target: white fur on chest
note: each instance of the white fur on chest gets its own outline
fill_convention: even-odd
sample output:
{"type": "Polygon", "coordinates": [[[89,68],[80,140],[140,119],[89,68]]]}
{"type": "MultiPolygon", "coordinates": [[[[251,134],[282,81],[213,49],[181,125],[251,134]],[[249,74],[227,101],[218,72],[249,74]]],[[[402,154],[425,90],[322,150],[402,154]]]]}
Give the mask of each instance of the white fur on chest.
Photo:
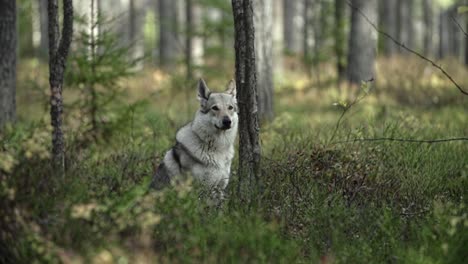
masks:
{"type": "Polygon", "coordinates": [[[189,169],[192,175],[198,180],[207,185],[220,187],[224,189],[228,185],[232,160],[234,156],[234,144],[237,132],[237,124],[229,130],[223,131],[204,126],[195,121],[189,124],[178,131],[175,139],[187,147],[191,154],[200,160],[203,164],[193,164],[189,169]]]}

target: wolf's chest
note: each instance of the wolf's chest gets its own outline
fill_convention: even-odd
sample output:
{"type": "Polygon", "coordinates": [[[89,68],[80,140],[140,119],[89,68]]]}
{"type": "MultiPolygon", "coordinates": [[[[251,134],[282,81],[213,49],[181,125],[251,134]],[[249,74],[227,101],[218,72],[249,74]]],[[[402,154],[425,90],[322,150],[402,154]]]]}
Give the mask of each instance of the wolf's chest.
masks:
{"type": "Polygon", "coordinates": [[[227,184],[229,180],[231,165],[233,157],[234,152],[233,148],[223,152],[219,152],[205,153],[204,158],[205,164],[201,164],[197,165],[192,168],[192,173],[194,177],[203,182],[209,185],[221,185],[223,189],[227,184]]]}

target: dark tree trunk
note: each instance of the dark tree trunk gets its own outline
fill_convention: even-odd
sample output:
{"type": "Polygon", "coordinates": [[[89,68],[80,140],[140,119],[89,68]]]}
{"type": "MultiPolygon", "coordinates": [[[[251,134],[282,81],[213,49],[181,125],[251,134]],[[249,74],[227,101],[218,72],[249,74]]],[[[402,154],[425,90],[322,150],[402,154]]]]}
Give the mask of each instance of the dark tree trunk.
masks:
{"type": "Polygon", "coordinates": [[[129,0],[129,13],[128,44],[131,48],[131,59],[137,61],[136,68],[140,70],[143,66],[143,61],[139,60],[144,56],[144,51],[143,34],[145,14],[144,5],[143,1],[139,0],[129,0]]]}
{"type": "Polygon", "coordinates": [[[186,53],[186,67],[187,79],[192,81],[193,77],[193,52],[192,48],[193,44],[192,39],[194,34],[193,19],[193,0],[187,0],[186,3],[186,16],[187,24],[186,41],[186,45],[185,49],[186,53]]]}
{"type": "Polygon", "coordinates": [[[346,58],[345,54],[346,44],[346,13],[345,15],[346,9],[346,4],[345,0],[335,0],[335,25],[334,30],[335,44],[334,48],[337,62],[336,63],[337,74],[340,81],[346,78],[346,58]]]}
{"type": "Polygon", "coordinates": [[[451,47],[450,49],[451,55],[462,63],[464,59],[463,55],[464,49],[464,41],[466,37],[460,28],[464,23],[465,16],[459,15],[458,10],[459,4],[454,4],[449,10],[449,23],[450,21],[449,27],[451,47]]]}
{"type": "Polygon", "coordinates": [[[448,11],[444,11],[440,13],[439,18],[439,58],[444,58],[449,55],[449,35],[450,37],[449,30],[448,31],[450,21],[449,20],[448,11]]]}
{"type": "Polygon", "coordinates": [[[377,34],[370,24],[366,20],[363,16],[363,14],[371,21],[375,23],[377,16],[377,0],[352,0],[352,7],[351,30],[349,42],[348,62],[347,73],[348,81],[355,84],[360,84],[362,81],[372,79],[374,72],[374,63],[375,59],[377,34]]]}
{"type": "Polygon", "coordinates": [[[257,186],[260,175],[260,165],[261,151],[259,137],[259,130],[257,105],[255,47],[255,33],[254,29],[252,0],[232,0],[232,4],[235,32],[235,64],[236,72],[237,96],[239,106],[239,192],[243,194],[247,192],[248,195],[257,186]]]}
{"type": "Polygon", "coordinates": [[[433,4],[432,0],[423,0],[423,4],[424,24],[424,35],[423,40],[424,44],[423,49],[423,53],[427,56],[428,56],[432,55],[433,51],[433,33],[434,21],[433,23],[434,17],[433,4]]]}
{"type": "Polygon", "coordinates": [[[59,23],[58,0],[49,0],[48,5],[48,21],[49,43],[49,79],[51,92],[50,103],[51,107],[50,111],[51,119],[51,124],[53,128],[52,137],[52,152],[54,163],[63,172],[65,167],[64,160],[64,137],[62,129],[63,100],[62,95],[62,87],[68,53],[71,44],[73,32],[73,7],[72,0],[63,0],[63,25],[61,35],[59,29],[59,23]]]}
{"type": "Polygon", "coordinates": [[[301,1],[297,0],[292,1],[290,0],[284,0],[284,29],[285,47],[287,51],[296,54],[301,51],[301,37],[303,24],[302,17],[301,5],[302,5],[301,1]]]}
{"type": "Polygon", "coordinates": [[[460,59],[462,54],[462,47],[461,43],[465,37],[459,28],[453,20],[454,17],[458,22],[460,17],[457,17],[457,6],[453,6],[448,9],[440,13],[439,24],[439,57],[444,58],[450,56],[460,59]]]}
{"type": "MultiPolygon", "coordinates": [[[[398,31],[398,24],[397,20],[398,8],[398,0],[386,0],[379,2],[383,5],[381,9],[382,10],[381,17],[381,21],[382,29],[391,36],[397,39],[399,38],[398,31]]],[[[385,56],[390,56],[394,54],[398,50],[398,46],[396,46],[390,38],[384,37],[382,42],[383,48],[383,52],[385,56]]]]}
{"type": "MultiPolygon", "coordinates": [[[[415,48],[414,35],[414,27],[413,18],[414,14],[413,10],[413,1],[407,0],[399,0],[398,7],[398,33],[398,37],[401,43],[408,47],[415,48]]],[[[400,51],[404,51],[404,49],[400,48],[400,51]]]]}
{"type": "Polygon", "coordinates": [[[16,102],[15,98],[16,92],[16,69],[17,43],[16,10],[16,1],[8,0],[0,0],[0,131],[6,123],[14,121],[16,112],[16,102]]]}
{"type": "Polygon", "coordinates": [[[159,65],[163,68],[167,70],[172,69],[176,62],[178,54],[178,48],[179,44],[177,40],[177,6],[175,0],[159,0],[159,65]]]}
{"type": "Polygon", "coordinates": [[[303,5],[304,5],[303,12],[304,25],[303,26],[303,46],[302,44],[303,50],[304,59],[307,67],[310,60],[311,55],[310,52],[310,45],[309,45],[311,37],[312,20],[312,0],[304,0],[303,5]]]}
{"type": "Polygon", "coordinates": [[[258,111],[259,111],[260,120],[265,121],[272,120],[274,116],[273,103],[273,89],[274,91],[273,82],[273,53],[272,40],[273,8],[271,0],[255,0],[254,5],[255,46],[255,56],[257,76],[258,111]]]}

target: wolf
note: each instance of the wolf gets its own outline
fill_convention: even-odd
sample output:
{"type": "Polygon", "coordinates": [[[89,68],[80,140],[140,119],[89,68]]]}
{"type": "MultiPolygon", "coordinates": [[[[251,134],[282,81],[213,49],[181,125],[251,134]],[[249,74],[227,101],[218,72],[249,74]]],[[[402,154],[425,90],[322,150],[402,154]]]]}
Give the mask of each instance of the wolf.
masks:
{"type": "Polygon", "coordinates": [[[228,84],[225,91],[221,93],[211,92],[203,79],[200,79],[198,83],[198,98],[200,106],[193,120],[178,130],[176,134],[175,145],[167,151],[152,180],[150,187],[157,189],[161,189],[170,184],[175,177],[182,174],[192,175],[197,181],[201,182],[203,186],[215,189],[222,192],[228,186],[231,169],[231,165],[234,154],[234,144],[237,136],[238,120],[238,109],[236,95],[236,87],[235,83],[232,79],[228,84]]]}

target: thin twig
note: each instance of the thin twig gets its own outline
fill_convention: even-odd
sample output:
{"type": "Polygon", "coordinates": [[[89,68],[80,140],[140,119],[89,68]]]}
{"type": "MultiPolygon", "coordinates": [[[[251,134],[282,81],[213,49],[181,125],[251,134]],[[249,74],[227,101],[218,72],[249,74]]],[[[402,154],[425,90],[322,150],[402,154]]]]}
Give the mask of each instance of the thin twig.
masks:
{"type": "MultiPolygon", "coordinates": [[[[343,118],[350,108],[357,104],[361,101],[368,95],[368,91],[367,91],[361,96],[358,95],[349,105],[345,106],[336,124],[335,128],[329,141],[330,142],[332,142],[335,137],[340,126],[343,118]]],[[[366,85],[368,85],[375,80],[373,78],[371,79],[366,81],[366,85]]]]}
{"type": "Polygon", "coordinates": [[[451,17],[453,21],[458,27],[461,31],[461,33],[462,31],[467,38],[468,38],[468,34],[459,23],[456,18],[452,16],[453,17],[451,17]]]}
{"type": "Polygon", "coordinates": [[[407,139],[395,138],[387,137],[384,137],[380,138],[361,138],[348,140],[344,141],[339,141],[332,144],[338,144],[348,143],[359,142],[367,142],[388,141],[401,142],[412,143],[422,143],[429,144],[440,143],[458,141],[468,141],[468,137],[449,138],[445,139],[422,140],[414,139],[407,139]]]}
{"type": "Polygon", "coordinates": [[[347,4],[353,9],[357,10],[360,15],[380,34],[383,35],[391,40],[397,45],[409,52],[430,63],[436,68],[452,82],[460,92],[468,96],[468,92],[463,89],[442,67],[438,65],[432,60],[426,57],[398,41],[385,31],[379,29],[362,11],[358,8],[354,6],[348,1],[347,0],[347,4]]]}

